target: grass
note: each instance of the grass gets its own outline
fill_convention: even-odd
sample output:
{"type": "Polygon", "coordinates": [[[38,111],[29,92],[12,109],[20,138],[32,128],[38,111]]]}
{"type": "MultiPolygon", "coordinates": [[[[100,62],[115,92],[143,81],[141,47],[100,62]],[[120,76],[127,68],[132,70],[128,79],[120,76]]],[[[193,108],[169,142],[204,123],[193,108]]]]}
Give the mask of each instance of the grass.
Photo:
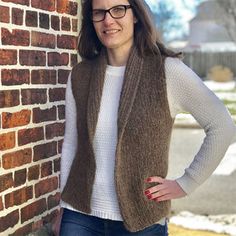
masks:
{"type": "Polygon", "coordinates": [[[168,225],[169,236],[228,236],[225,234],[218,234],[213,232],[205,231],[194,230],[186,229],[182,227],[171,224],[168,225]]]}

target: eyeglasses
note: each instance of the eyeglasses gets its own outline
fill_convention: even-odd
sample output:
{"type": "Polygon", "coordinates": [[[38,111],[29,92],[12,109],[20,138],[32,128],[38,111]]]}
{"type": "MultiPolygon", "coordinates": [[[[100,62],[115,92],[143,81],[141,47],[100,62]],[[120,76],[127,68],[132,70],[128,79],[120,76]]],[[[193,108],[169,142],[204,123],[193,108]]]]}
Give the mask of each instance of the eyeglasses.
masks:
{"type": "Polygon", "coordinates": [[[104,20],[106,16],[107,11],[108,12],[112,18],[117,19],[123,18],[126,14],[127,9],[133,8],[130,6],[132,5],[118,5],[106,10],[104,9],[93,9],[91,17],[93,22],[99,22],[104,20]]]}

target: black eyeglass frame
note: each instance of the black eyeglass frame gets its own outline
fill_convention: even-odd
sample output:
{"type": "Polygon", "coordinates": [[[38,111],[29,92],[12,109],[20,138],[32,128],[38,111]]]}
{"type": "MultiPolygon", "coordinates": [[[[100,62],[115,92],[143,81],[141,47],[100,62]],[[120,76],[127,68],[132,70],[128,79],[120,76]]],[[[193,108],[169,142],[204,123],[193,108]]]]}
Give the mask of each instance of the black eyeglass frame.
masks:
{"type": "Polygon", "coordinates": [[[112,18],[115,19],[120,19],[124,17],[125,17],[127,10],[132,8],[132,6],[130,5],[117,5],[115,6],[114,6],[106,10],[104,9],[96,9],[92,10],[91,16],[91,20],[94,22],[99,22],[104,21],[105,18],[107,13],[109,13],[112,18]],[[111,12],[112,8],[113,9],[118,7],[124,7],[125,11],[124,10],[124,15],[120,17],[114,17],[111,12]],[[103,19],[96,21],[98,20],[93,20],[93,11],[102,11],[103,13],[103,19]]]}

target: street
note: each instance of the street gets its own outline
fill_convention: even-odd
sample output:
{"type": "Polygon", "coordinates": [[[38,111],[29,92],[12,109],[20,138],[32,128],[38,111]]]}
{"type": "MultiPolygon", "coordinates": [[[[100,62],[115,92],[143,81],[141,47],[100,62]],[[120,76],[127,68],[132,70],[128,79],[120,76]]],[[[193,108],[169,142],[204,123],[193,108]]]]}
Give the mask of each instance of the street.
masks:
{"type": "MultiPolygon", "coordinates": [[[[235,141],[230,147],[220,165],[211,177],[191,195],[182,199],[172,201],[172,209],[175,214],[181,211],[189,211],[195,214],[207,215],[209,214],[213,215],[224,214],[236,214],[236,149],[236,139],[235,141]]],[[[188,166],[199,149],[205,135],[203,129],[187,129],[175,128],[173,131],[170,152],[169,178],[177,178],[183,174],[184,170],[188,166]]]]}

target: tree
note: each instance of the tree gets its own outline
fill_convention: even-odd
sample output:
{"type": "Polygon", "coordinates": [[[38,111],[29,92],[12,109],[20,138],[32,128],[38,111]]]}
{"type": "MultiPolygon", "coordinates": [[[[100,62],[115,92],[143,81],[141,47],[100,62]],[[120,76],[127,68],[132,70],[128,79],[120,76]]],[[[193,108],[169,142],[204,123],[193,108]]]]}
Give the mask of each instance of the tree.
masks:
{"type": "Polygon", "coordinates": [[[222,11],[221,21],[222,23],[228,31],[229,35],[234,42],[236,42],[236,5],[236,0],[216,0],[219,6],[221,7],[222,11]]]}

